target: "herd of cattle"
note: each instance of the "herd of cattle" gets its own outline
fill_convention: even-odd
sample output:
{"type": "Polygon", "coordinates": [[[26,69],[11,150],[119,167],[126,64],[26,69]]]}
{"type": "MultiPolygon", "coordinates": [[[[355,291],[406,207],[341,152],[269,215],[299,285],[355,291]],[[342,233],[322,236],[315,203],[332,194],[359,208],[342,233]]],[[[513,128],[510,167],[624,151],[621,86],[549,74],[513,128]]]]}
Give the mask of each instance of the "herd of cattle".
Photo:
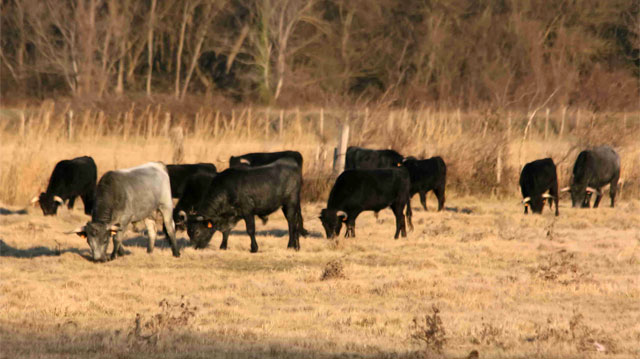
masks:
{"type": "MultiPolygon", "coordinates": [[[[39,203],[44,215],[55,215],[59,206],[66,202],[71,209],[77,196],[81,197],[86,213],[92,220],[71,232],[87,239],[94,261],[106,261],[109,239],[113,242],[112,260],[124,254],[122,243],[123,235],[130,223],[144,222],[148,230],[148,253],[153,251],[157,234],[155,215],[159,211],[163,218],[163,230],[175,257],[181,256],[176,239],[176,229],[185,230],[196,249],[206,248],[216,230],[223,233],[220,249],[226,249],[230,230],[243,219],[251,242],[251,252],[259,251],[255,236],[255,216],[266,223],[270,214],[281,208],[287,220],[289,237],[288,248],[300,249],[299,237],[308,235],[302,216],[300,199],[303,158],[296,150],[266,153],[252,153],[230,158],[228,169],[218,173],[216,166],[209,163],[164,165],[160,162],[150,162],[137,167],[108,171],[97,182],[97,168],[93,158],[85,156],[58,162],[53,171],[46,191],[33,199],[32,203],[39,203]],[[174,208],[173,198],[179,200],[174,208]]],[[[374,150],[349,146],[346,155],[345,171],[338,176],[331,190],[326,207],[321,210],[320,218],[328,239],[338,236],[344,223],[346,227],[345,237],[355,237],[355,220],[362,211],[374,211],[376,215],[382,209],[391,208],[396,218],[395,238],[406,237],[406,222],[412,230],[410,198],[418,192],[422,206],[426,210],[426,192],[433,191],[438,200],[438,211],[443,210],[445,200],[446,164],[439,156],[421,160],[411,156],[405,157],[392,150],[374,150]]],[[[620,158],[611,147],[602,146],[581,152],[576,159],[570,186],[560,191],[570,191],[573,206],[589,207],[591,195],[596,192],[595,208],[600,203],[602,186],[610,185],[611,206],[613,207],[620,173],[620,158]]],[[[541,213],[546,201],[555,202],[555,215],[558,215],[558,183],[555,165],[551,157],[527,163],[521,171],[520,184],[525,212],[541,213]]]]}

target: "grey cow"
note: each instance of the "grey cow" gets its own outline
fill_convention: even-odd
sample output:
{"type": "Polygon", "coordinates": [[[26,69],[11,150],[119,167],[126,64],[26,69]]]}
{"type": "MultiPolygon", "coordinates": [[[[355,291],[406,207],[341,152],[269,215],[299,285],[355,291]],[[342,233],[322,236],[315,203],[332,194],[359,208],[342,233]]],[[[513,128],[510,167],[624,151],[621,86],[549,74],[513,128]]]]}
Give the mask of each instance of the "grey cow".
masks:
{"type": "Polygon", "coordinates": [[[91,216],[91,220],[86,225],[68,233],[74,233],[86,239],[91,249],[92,257],[95,261],[106,261],[106,255],[109,239],[113,239],[113,251],[111,255],[111,260],[124,254],[122,243],[123,234],[129,224],[133,222],[144,221],[148,230],[149,239],[147,253],[153,252],[156,236],[156,232],[154,216],[157,210],[161,212],[168,237],[167,238],[172,248],[173,255],[178,258],[180,254],[175,237],[175,226],[172,216],[173,205],[172,200],[170,182],[166,166],[160,162],[150,162],[137,167],[126,169],[110,171],[104,174],[97,185],[95,203],[91,216]]]}
{"type": "Polygon", "coordinates": [[[590,207],[590,198],[592,193],[596,193],[596,199],[594,203],[594,208],[597,208],[602,197],[601,187],[610,185],[609,189],[611,201],[611,207],[614,207],[617,188],[620,176],[620,158],[617,152],[609,146],[597,146],[589,150],[582,151],[578,156],[574,165],[571,181],[571,185],[561,190],[563,192],[570,191],[572,200],[572,206],[577,207],[581,205],[584,209],[590,207]]]}

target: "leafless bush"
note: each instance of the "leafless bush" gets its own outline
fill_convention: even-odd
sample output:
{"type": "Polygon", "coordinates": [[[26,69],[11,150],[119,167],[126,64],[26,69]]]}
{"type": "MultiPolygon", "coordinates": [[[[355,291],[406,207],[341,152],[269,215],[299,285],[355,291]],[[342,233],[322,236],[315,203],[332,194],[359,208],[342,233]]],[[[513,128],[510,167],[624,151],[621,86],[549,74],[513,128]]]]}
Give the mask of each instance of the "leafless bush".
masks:
{"type": "Polygon", "coordinates": [[[441,354],[446,343],[447,342],[446,333],[442,320],[439,314],[440,312],[439,308],[435,305],[432,305],[432,314],[425,314],[424,317],[414,317],[411,329],[410,338],[416,343],[422,346],[426,357],[433,352],[441,354]]]}
{"type": "Polygon", "coordinates": [[[344,267],[342,262],[339,258],[331,261],[327,263],[321,276],[319,280],[339,279],[346,278],[344,271],[344,267]]]}
{"type": "Polygon", "coordinates": [[[197,306],[192,306],[189,301],[183,295],[179,302],[171,302],[166,299],[161,300],[158,305],[161,312],[151,316],[147,316],[137,313],[133,324],[128,336],[130,343],[135,345],[144,344],[157,345],[159,340],[169,332],[179,331],[190,327],[195,317],[198,310],[197,306]]]}
{"type": "Polygon", "coordinates": [[[553,281],[565,285],[575,284],[587,281],[593,281],[589,272],[585,271],[578,265],[575,257],[575,253],[569,252],[564,249],[548,255],[543,258],[541,262],[536,268],[532,270],[538,278],[548,281],[553,281]]]}

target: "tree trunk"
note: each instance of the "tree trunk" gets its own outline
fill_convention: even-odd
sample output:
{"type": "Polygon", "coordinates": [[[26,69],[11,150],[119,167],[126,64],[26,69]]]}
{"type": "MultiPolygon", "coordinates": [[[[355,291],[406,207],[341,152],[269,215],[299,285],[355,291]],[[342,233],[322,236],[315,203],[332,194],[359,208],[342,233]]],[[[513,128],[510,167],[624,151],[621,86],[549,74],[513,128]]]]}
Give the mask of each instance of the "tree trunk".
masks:
{"type": "Polygon", "coordinates": [[[149,16],[148,37],[147,43],[148,45],[148,62],[147,60],[148,67],[146,87],[146,92],[147,96],[151,96],[151,85],[153,65],[153,42],[154,30],[155,12],[157,0],[152,0],[150,12],[149,16]]]}

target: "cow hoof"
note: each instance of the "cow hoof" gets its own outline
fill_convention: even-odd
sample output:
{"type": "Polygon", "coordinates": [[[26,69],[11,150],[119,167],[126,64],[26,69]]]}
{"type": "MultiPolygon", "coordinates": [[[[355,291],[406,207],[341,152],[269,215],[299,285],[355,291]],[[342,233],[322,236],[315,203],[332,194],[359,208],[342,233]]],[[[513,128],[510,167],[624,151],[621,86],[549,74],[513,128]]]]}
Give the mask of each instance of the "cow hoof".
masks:
{"type": "Polygon", "coordinates": [[[173,255],[174,257],[179,258],[181,254],[179,253],[181,252],[174,252],[173,255]]]}

